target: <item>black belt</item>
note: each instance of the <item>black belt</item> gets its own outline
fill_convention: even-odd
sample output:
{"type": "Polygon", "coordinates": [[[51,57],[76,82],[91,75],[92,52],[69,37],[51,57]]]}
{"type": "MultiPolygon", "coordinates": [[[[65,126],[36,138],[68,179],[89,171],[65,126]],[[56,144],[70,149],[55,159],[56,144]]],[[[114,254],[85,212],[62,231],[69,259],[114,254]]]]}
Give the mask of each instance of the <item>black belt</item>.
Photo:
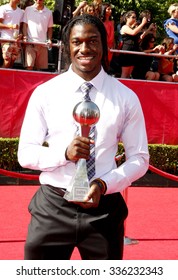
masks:
{"type": "Polygon", "coordinates": [[[43,185],[46,186],[58,193],[59,195],[63,197],[66,191],[66,189],[58,187],[55,187],[48,184],[43,185]]]}

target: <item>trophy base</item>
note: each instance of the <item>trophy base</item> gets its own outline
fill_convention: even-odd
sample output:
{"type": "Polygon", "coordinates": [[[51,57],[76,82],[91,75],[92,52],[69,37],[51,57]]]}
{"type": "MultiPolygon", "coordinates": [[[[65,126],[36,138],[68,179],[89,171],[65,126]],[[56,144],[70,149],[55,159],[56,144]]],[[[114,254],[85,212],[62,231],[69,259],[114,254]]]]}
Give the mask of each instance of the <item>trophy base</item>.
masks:
{"type": "MultiPolygon", "coordinates": [[[[64,198],[70,202],[81,202],[85,203],[84,199],[85,197],[88,193],[89,192],[85,189],[87,188],[78,187],[78,188],[76,187],[74,188],[73,188],[71,192],[66,191],[65,196],[64,194],[64,198]]],[[[92,199],[88,201],[87,200],[87,204],[88,202],[92,203],[93,202],[92,199]]]]}

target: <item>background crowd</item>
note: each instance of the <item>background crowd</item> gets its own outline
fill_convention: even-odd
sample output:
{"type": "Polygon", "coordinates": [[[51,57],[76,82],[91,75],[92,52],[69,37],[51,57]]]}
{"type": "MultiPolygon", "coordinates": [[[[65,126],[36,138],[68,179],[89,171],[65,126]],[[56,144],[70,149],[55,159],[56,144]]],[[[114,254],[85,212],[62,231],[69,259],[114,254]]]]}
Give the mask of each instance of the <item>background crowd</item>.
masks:
{"type": "MultiPolygon", "coordinates": [[[[81,1],[74,8],[71,17],[86,13],[99,17],[104,24],[107,32],[108,54],[110,65],[110,73],[116,77],[174,82],[178,82],[178,65],[177,61],[178,47],[178,3],[171,4],[168,9],[168,18],[161,23],[164,27],[164,34],[160,41],[159,29],[150,10],[142,10],[139,15],[133,10],[127,10],[121,13],[117,21],[113,15],[113,8],[112,1],[109,2],[98,0],[93,1],[81,1]],[[118,51],[112,51],[113,49],[118,51]]],[[[46,7],[43,0],[23,0],[23,2],[19,0],[10,0],[9,3],[0,6],[0,27],[1,39],[15,39],[15,42],[1,42],[1,61],[2,59],[1,67],[8,68],[12,68],[16,60],[22,55],[23,61],[23,67],[28,70],[44,70],[48,69],[49,51],[52,45],[52,41],[54,37],[54,29],[53,14],[51,10],[46,7]],[[43,41],[44,45],[36,44],[43,41]]]]}

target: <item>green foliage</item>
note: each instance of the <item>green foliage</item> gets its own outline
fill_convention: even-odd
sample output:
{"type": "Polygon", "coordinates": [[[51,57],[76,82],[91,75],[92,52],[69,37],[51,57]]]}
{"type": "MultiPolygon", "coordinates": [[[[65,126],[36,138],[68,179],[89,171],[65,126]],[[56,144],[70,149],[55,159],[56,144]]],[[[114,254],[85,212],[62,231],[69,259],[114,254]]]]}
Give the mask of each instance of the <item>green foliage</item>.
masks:
{"type": "MultiPolygon", "coordinates": [[[[150,165],[151,165],[159,169],[168,173],[174,174],[178,174],[178,146],[176,145],[168,145],[154,144],[150,144],[148,145],[150,157],[150,165]]],[[[123,153],[124,153],[124,148],[122,144],[120,142],[118,146],[118,150],[117,154],[120,155],[123,153]]],[[[125,161],[125,157],[126,156],[122,157],[118,163],[119,164],[120,164],[125,161]]]]}
{"type": "Polygon", "coordinates": [[[49,8],[49,9],[53,11],[54,9],[55,4],[55,0],[46,0],[45,2],[45,6],[49,8]]]}
{"type": "Polygon", "coordinates": [[[18,170],[19,165],[17,159],[18,140],[18,138],[12,138],[14,139],[6,138],[0,138],[0,168],[2,169],[13,170],[17,168],[18,170]]]}
{"type": "Polygon", "coordinates": [[[9,2],[8,0],[0,0],[0,6],[5,4],[9,2]]]}
{"type": "Polygon", "coordinates": [[[150,160],[150,164],[159,169],[165,171],[169,173],[178,174],[178,146],[164,145],[149,145],[150,160]]]}
{"type": "MultiPolygon", "coordinates": [[[[149,144],[150,162],[150,164],[157,168],[166,172],[174,174],[178,174],[178,145],[173,146],[173,145],[150,144],[149,144]]],[[[0,138],[0,167],[1,169],[12,170],[17,170],[21,169],[17,159],[17,155],[18,143],[19,139],[17,138],[0,138]]],[[[116,153],[120,155],[124,152],[124,148],[123,145],[119,143],[118,148],[118,153],[116,153]]],[[[121,164],[125,159],[124,155],[118,162],[118,164],[121,164]]]]}

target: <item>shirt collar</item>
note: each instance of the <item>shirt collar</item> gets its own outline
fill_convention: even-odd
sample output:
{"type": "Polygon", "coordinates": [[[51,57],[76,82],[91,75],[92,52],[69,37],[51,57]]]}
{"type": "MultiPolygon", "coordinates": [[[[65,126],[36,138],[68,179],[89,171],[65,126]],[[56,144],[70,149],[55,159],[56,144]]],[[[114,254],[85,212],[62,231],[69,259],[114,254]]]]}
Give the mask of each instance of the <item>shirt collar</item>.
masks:
{"type": "Polygon", "coordinates": [[[33,6],[32,4],[32,6],[34,10],[34,11],[41,12],[39,13],[45,12],[47,8],[44,6],[42,10],[37,10],[36,5],[35,3],[33,6]]]}
{"type": "Polygon", "coordinates": [[[96,88],[97,91],[101,91],[102,87],[103,87],[104,77],[105,73],[103,68],[101,68],[101,70],[98,74],[97,76],[96,76],[90,81],[92,85],[96,88]]]}
{"type": "MultiPolygon", "coordinates": [[[[78,91],[80,87],[85,81],[85,80],[75,73],[72,69],[71,64],[68,71],[68,72],[71,77],[70,76],[70,81],[73,83],[74,87],[73,86],[74,91],[78,91]]],[[[97,76],[96,76],[90,81],[86,81],[89,82],[95,87],[97,91],[101,91],[103,85],[104,77],[105,73],[103,67],[101,67],[101,71],[99,72],[97,76]]]]}

